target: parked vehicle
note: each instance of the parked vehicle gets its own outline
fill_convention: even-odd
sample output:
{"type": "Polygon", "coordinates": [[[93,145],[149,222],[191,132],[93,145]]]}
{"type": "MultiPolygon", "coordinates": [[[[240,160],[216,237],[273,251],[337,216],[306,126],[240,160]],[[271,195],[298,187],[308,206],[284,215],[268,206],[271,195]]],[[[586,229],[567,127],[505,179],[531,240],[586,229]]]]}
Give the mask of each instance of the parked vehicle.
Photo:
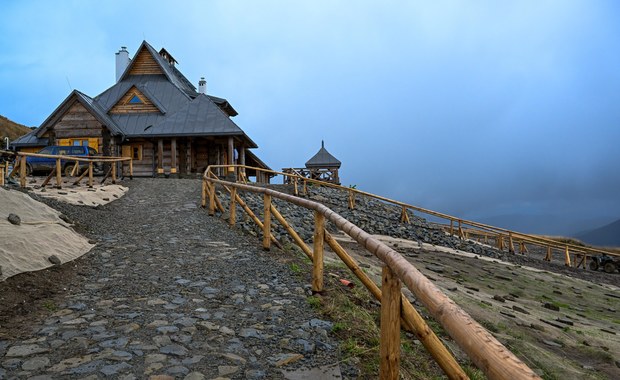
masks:
{"type": "MultiPolygon", "coordinates": [[[[97,155],[97,151],[93,148],[86,146],[47,146],[37,153],[39,154],[58,155],[85,157],[92,157],[97,155]]],[[[37,157],[27,156],[27,175],[37,172],[50,172],[56,164],[56,158],[37,157]]],[[[61,159],[61,167],[63,172],[66,176],[70,176],[76,161],[61,159]]],[[[101,162],[94,165],[94,171],[101,171],[101,162]]],[[[81,165],[81,171],[86,170],[87,165],[81,165]]]]}
{"type": "Polygon", "coordinates": [[[593,256],[589,265],[590,269],[595,271],[599,269],[599,268],[603,268],[606,273],[613,273],[617,270],[620,270],[620,258],[606,255],[601,255],[593,256]]]}

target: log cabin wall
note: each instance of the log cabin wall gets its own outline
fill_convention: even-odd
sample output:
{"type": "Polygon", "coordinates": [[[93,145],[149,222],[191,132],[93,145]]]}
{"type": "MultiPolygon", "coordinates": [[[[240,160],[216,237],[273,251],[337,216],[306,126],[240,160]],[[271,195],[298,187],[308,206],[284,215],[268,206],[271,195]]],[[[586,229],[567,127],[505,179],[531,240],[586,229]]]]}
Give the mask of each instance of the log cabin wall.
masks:
{"type": "MultiPolygon", "coordinates": [[[[152,141],[141,139],[133,140],[126,142],[121,145],[122,156],[127,157],[133,157],[133,171],[134,176],[143,177],[151,177],[154,173],[153,168],[156,161],[156,145],[152,141]]],[[[129,167],[129,163],[123,163],[123,169],[124,173],[128,173],[129,167]]]]}
{"type": "Polygon", "coordinates": [[[102,152],[103,148],[106,144],[104,140],[104,136],[107,130],[81,103],[76,102],[54,125],[50,134],[53,138],[53,142],[49,141],[52,145],[57,144],[59,140],[69,139],[74,140],[98,138],[98,142],[97,146],[93,146],[98,152],[102,152]]]}

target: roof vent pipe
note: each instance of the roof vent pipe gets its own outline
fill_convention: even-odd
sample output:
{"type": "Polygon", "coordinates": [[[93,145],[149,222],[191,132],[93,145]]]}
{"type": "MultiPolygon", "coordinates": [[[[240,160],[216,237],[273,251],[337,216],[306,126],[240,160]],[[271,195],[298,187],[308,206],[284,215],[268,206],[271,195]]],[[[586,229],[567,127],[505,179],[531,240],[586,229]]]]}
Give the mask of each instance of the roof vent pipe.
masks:
{"type": "Polygon", "coordinates": [[[126,47],[123,46],[116,54],[116,81],[118,82],[130,62],[129,54],[126,47]]]}
{"type": "Polygon", "coordinates": [[[199,82],[199,88],[198,86],[199,91],[197,91],[201,94],[206,94],[206,81],[204,77],[201,77],[200,81],[199,82]]]}

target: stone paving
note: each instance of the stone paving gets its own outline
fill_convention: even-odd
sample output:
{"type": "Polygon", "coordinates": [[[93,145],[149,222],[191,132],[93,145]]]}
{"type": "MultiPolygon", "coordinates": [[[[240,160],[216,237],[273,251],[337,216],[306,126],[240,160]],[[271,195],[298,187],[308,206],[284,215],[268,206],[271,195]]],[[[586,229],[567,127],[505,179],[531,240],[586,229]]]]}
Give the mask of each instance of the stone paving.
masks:
{"type": "Polygon", "coordinates": [[[124,183],[131,188],[127,195],[107,205],[93,208],[63,204],[52,200],[45,201],[67,215],[88,238],[97,241],[96,247],[79,261],[80,289],[49,302],[48,311],[31,325],[31,336],[16,340],[0,340],[0,379],[93,379],[108,378],[129,379],[154,378],[201,379],[326,378],[355,377],[356,370],[342,366],[336,342],[329,334],[333,323],[319,318],[306,300],[309,294],[306,276],[293,273],[285,259],[289,254],[278,250],[263,252],[257,239],[230,228],[222,220],[208,216],[206,211],[199,208],[200,184],[199,180],[163,179],[135,179],[124,183]]]}

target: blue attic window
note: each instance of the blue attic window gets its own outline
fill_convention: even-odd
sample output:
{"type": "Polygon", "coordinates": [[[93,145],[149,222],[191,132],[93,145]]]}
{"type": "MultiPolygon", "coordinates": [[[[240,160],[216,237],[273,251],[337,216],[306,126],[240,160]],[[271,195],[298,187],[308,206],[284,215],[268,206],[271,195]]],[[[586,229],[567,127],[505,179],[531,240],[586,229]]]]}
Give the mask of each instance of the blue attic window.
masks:
{"type": "Polygon", "coordinates": [[[129,103],[132,104],[139,104],[143,103],[141,99],[136,95],[135,95],[130,99],[129,103]]]}

